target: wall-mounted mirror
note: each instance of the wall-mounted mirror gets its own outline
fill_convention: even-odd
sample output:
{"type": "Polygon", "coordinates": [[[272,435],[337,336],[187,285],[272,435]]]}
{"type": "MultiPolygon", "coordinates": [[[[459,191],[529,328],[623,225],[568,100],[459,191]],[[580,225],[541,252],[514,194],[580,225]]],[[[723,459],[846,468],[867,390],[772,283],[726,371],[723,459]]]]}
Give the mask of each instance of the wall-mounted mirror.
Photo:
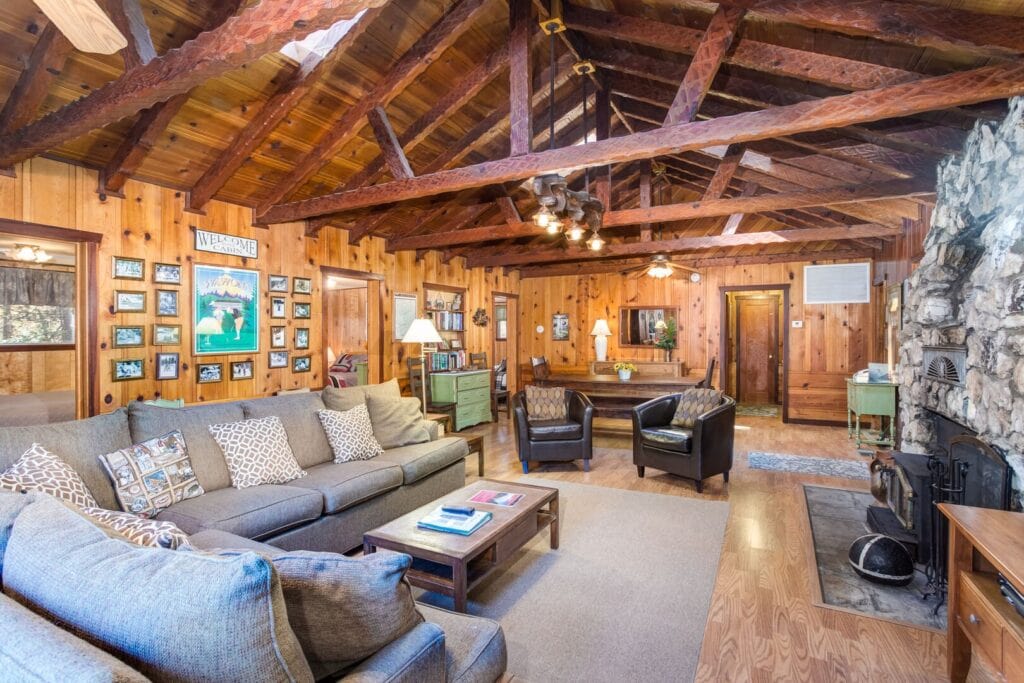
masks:
{"type": "Polygon", "coordinates": [[[663,326],[659,322],[664,324],[669,320],[678,320],[678,309],[663,307],[621,307],[619,315],[619,346],[653,347],[659,338],[663,326]]]}

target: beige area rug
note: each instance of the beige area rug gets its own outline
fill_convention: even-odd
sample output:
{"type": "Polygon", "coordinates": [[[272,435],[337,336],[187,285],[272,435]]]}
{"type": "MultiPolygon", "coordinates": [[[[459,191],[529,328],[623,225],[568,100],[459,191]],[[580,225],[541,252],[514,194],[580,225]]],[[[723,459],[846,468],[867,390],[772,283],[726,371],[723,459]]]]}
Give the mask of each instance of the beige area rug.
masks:
{"type": "MultiPolygon", "coordinates": [[[[536,536],[513,560],[470,593],[469,613],[500,621],[505,631],[509,652],[508,671],[526,683],[542,683],[559,681],[620,682],[690,681],[694,679],[725,530],[729,503],[636,492],[548,480],[528,475],[519,482],[558,487],[562,521],[560,549],[550,550],[547,530],[536,536]]],[[[451,599],[425,592],[417,599],[450,610],[451,599]]]]}

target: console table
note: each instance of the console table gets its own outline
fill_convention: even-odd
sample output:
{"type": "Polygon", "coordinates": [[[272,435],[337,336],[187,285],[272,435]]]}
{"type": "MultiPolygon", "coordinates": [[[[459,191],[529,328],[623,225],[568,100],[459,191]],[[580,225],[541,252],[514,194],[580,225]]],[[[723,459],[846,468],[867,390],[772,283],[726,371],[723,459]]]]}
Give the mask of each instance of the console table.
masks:
{"type": "Polygon", "coordinates": [[[947,660],[949,678],[954,683],[964,683],[971,667],[972,651],[982,657],[990,668],[1001,674],[1005,681],[1024,681],[1024,620],[1001,596],[996,574],[1002,574],[1019,592],[1024,592],[1024,549],[1018,541],[1024,534],[1024,513],[971,507],[942,503],[937,507],[949,521],[947,660]]]}
{"type": "Polygon", "coordinates": [[[594,403],[595,417],[630,418],[634,406],[654,398],[668,394],[678,393],[697,385],[701,380],[696,378],[634,375],[629,381],[620,381],[616,375],[553,374],[542,380],[532,380],[538,386],[556,386],[576,390],[586,395],[594,403]]]}
{"type": "Polygon", "coordinates": [[[453,430],[457,432],[467,427],[492,421],[491,398],[491,370],[469,370],[450,372],[434,372],[429,375],[432,400],[436,403],[455,403],[455,410],[453,430]]]}

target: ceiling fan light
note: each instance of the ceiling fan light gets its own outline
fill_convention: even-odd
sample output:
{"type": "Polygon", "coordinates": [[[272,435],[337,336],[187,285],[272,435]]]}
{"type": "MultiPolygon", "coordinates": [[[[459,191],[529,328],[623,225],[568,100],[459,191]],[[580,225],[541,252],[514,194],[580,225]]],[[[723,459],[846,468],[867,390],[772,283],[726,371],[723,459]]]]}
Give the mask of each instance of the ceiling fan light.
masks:
{"type": "Polygon", "coordinates": [[[652,277],[658,279],[663,279],[672,275],[672,269],[666,265],[658,264],[654,264],[648,269],[647,274],[652,277]]]}
{"type": "Polygon", "coordinates": [[[597,232],[594,232],[590,238],[586,242],[588,248],[592,251],[599,251],[604,247],[605,241],[601,238],[597,232]]]}

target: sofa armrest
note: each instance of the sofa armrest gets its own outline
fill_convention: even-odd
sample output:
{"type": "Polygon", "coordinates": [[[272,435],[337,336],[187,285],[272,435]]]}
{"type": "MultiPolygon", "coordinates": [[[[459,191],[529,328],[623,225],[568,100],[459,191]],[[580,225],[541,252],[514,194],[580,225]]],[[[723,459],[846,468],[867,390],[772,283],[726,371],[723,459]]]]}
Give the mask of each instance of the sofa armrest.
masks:
{"type": "Polygon", "coordinates": [[[732,465],[735,428],[735,401],[728,397],[723,397],[723,403],[698,417],[693,432],[693,452],[699,455],[703,463],[711,464],[717,463],[716,468],[724,471],[730,469],[732,465]]]}
{"type": "Polygon", "coordinates": [[[632,415],[634,430],[634,435],[638,435],[641,429],[651,427],[668,425],[672,420],[680,395],[675,393],[650,400],[633,408],[632,415]]]}
{"type": "Polygon", "coordinates": [[[424,418],[422,421],[422,425],[426,430],[428,432],[430,441],[437,441],[441,436],[441,427],[440,423],[434,420],[429,420],[424,418]]]}
{"type": "Polygon", "coordinates": [[[530,461],[530,450],[528,416],[525,398],[525,392],[521,391],[511,397],[510,403],[519,459],[523,461],[530,461]]]}
{"type": "Polygon", "coordinates": [[[338,680],[348,683],[417,683],[423,681],[444,681],[446,676],[445,636],[443,630],[435,624],[424,622],[419,624],[359,664],[338,680]]]}

